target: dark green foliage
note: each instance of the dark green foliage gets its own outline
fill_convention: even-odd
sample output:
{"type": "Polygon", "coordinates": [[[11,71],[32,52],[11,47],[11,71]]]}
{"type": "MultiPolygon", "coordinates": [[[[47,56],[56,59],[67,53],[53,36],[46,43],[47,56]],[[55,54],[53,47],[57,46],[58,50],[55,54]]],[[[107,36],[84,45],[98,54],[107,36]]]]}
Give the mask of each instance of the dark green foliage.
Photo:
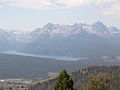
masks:
{"type": "Polygon", "coordinates": [[[111,82],[111,77],[105,73],[99,73],[99,74],[91,76],[88,83],[87,84],[85,88],[85,90],[112,90],[110,82],[111,82]]]}
{"type": "Polygon", "coordinates": [[[21,87],[22,88],[24,88],[23,84],[21,87]]]}
{"type": "Polygon", "coordinates": [[[110,78],[111,76],[111,80],[110,84],[113,89],[114,90],[120,90],[120,66],[107,66],[109,67],[105,66],[91,66],[93,67],[89,67],[78,71],[73,73],[72,77],[75,83],[75,87],[79,90],[84,90],[84,89],[86,85],[89,81],[88,78],[92,76],[96,75],[100,73],[106,73],[110,78]]]}
{"type": "Polygon", "coordinates": [[[74,84],[73,80],[70,78],[69,74],[67,74],[66,70],[63,70],[60,74],[55,85],[55,86],[54,90],[74,90],[73,86],[74,84]]]}
{"type": "MultiPolygon", "coordinates": [[[[85,90],[83,89],[87,86],[85,85],[88,84],[89,80],[90,77],[95,76],[101,73],[106,73],[106,76],[107,74],[110,78],[110,81],[112,81],[108,84],[108,87],[110,83],[110,86],[111,84],[112,90],[120,90],[120,66],[91,66],[93,67],[89,67],[78,71],[72,73],[71,77],[74,82],[74,87],[78,89],[76,90],[85,90]]],[[[54,89],[54,85],[56,81],[56,79],[52,80],[50,80],[44,83],[39,84],[39,85],[37,84],[33,86],[30,86],[32,87],[28,90],[54,90],[53,87],[54,89]]],[[[109,79],[108,80],[109,82],[109,79]]]]}
{"type": "Polygon", "coordinates": [[[12,87],[9,87],[9,90],[12,90],[12,87]]]}

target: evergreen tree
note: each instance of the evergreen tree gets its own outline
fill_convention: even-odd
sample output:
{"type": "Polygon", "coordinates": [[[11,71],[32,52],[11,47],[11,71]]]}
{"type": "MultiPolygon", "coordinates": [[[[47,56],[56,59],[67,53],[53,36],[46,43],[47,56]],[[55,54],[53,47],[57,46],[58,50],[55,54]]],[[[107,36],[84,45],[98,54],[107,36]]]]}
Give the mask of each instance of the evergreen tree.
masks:
{"type": "Polygon", "coordinates": [[[66,70],[63,70],[58,77],[57,81],[55,85],[54,90],[75,90],[73,87],[74,83],[72,79],[70,78],[69,73],[68,75],[66,70]]]}
{"type": "Polygon", "coordinates": [[[12,90],[12,87],[9,87],[9,90],[12,90]]]}
{"type": "Polygon", "coordinates": [[[105,73],[100,73],[96,75],[95,75],[90,78],[90,80],[85,88],[85,90],[112,90],[110,83],[111,79],[112,78],[105,73]]]}

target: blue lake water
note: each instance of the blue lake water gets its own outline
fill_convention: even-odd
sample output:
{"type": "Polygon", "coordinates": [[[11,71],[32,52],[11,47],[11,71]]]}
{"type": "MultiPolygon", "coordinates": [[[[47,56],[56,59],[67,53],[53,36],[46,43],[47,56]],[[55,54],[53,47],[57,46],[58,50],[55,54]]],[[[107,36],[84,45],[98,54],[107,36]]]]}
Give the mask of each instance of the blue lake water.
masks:
{"type": "Polygon", "coordinates": [[[86,57],[77,58],[66,56],[58,56],[44,55],[40,55],[32,54],[24,53],[13,51],[5,51],[1,53],[8,54],[18,55],[27,56],[38,57],[45,58],[49,58],[57,60],[61,60],[70,61],[75,61],[80,60],[83,59],[81,60],[85,59],[89,59],[86,57]]]}

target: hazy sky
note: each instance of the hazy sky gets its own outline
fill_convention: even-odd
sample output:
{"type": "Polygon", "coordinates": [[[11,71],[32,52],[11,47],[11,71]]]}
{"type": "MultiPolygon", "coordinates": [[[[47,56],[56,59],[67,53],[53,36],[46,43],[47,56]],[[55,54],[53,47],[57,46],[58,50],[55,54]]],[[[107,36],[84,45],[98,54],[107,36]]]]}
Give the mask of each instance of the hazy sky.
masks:
{"type": "Polygon", "coordinates": [[[84,23],[92,23],[97,21],[101,21],[105,24],[109,26],[110,25],[116,26],[116,27],[120,28],[120,0],[0,0],[0,28],[7,29],[11,29],[28,30],[32,30],[36,28],[40,27],[45,24],[49,22],[53,23],[62,24],[84,23]]]}

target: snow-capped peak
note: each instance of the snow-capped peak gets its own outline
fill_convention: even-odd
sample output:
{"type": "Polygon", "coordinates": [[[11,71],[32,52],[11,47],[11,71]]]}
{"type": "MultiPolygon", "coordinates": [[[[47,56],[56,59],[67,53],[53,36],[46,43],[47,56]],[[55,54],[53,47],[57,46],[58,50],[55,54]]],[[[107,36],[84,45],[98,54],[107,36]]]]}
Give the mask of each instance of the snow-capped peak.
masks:
{"type": "Polygon", "coordinates": [[[55,29],[55,25],[51,23],[48,23],[48,24],[43,27],[50,30],[51,30],[55,29]]]}
{"type": "Polygon", "coordinates": [[[69,36],[79,34],[79,35],[83,34],[84,31],[84,34],[92,34],[104,37],[109,37],[110,35],[110,37],[114,35],[114,33],[112,32],[118,33],[119,31],[117,28],[113,27],[108,27],[101,22],[99,21],[93,24],[88,25],[90,24],[88,24],[76,23],[72,25],[62,25],[49,23],[46,25],[44,25],[44,27],[37,29],[36,29],[32,32],[32,36],[35,36],[41,34],[46,34],[46,33],[50,35],[51,37],[51,35],[54,36],[59,34],[63,36],[69,36]],[[33,35],[33,33],[35,34],[37,35],[33,35]]]}

